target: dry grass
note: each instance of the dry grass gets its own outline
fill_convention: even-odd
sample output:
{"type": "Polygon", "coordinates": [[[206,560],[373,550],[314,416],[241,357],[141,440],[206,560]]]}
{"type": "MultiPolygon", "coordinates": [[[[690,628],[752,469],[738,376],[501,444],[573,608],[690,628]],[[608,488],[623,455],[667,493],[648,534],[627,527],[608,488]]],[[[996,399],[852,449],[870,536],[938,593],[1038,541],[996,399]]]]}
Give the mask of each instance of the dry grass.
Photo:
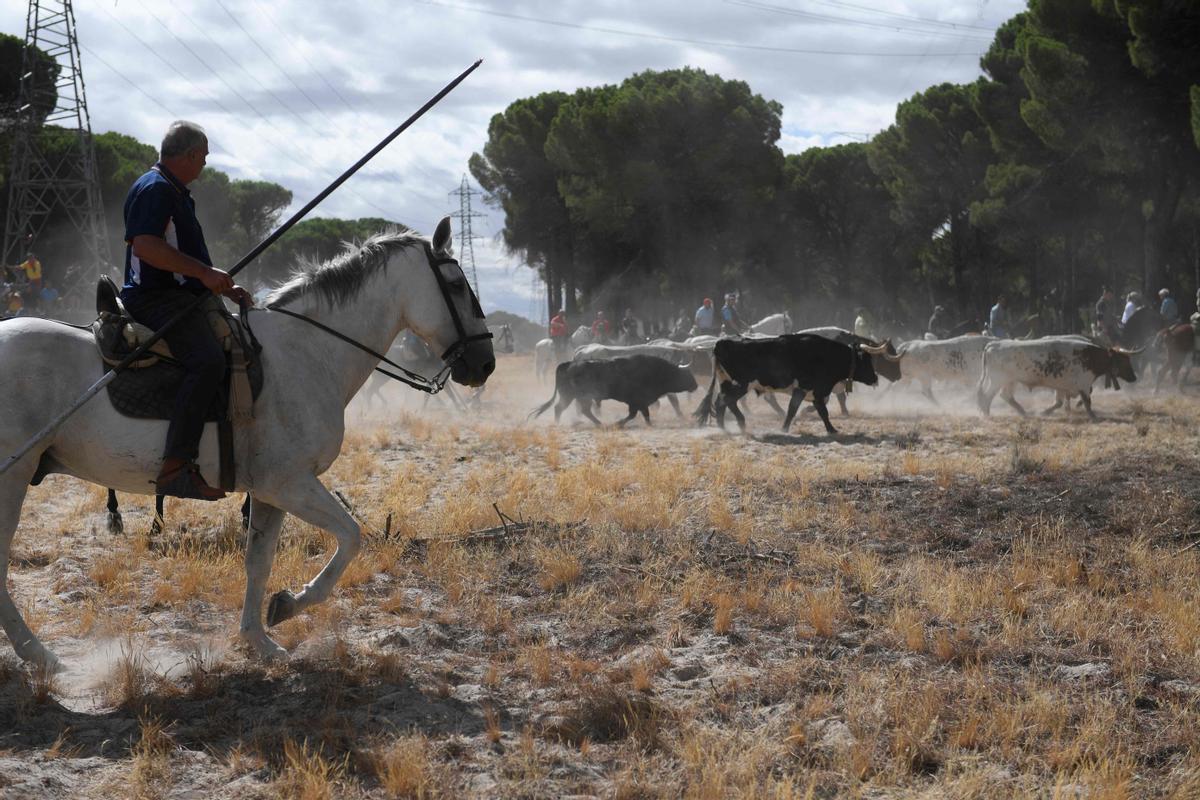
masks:
{"type": "MultiPolygon", "coordinates": [[[[752,437],[697,432],[658,412],[652,431],[511,423],[533,401],[519,387],[529,379],[504,367],[477,418],[407,412],[351,429],[343,456],[323,479],[346,496],[365,523],[367,544],[329,601],[272,632],[301,658],[265,672],[232,654],[185,657],[168,680],[129,644],[100,691],[103,706],[132,720],[147,704],[171,723],[169,736],[146,714],[122,792],[150,797],[184,783],[178,748],[212,748],[221,772],[279,797],[595,796],[720,798],[881,797],[1200,797],[1200,737],[1192,723],[1200,697],[1200,549],[1193,547],[1200,496],[1200,403],[1190,397],[1097,394],[1100,424],[1062,417],[1026,422],[998,409],[990,420],[856,392],[843,437],[825,441],[812,417],[802,416],[792,438],[773,434],[777,422],[750,399],[752,437]],[[464,533],[498,525],[493,505],[534,524],[511,536],[463,543],[464,533]]],[[[13,560],[15,594],[42,637],[89,646],[73,637],[130,636],[162,642],[228,634],[241,601],[243,569],[236,509],[172,503],[160,542],[91,532],[103,495],[52,478],[37,490],[13,560]],[[79,559],[78,570],[50,566],[60,555],[79,559]]],[[[321,567],[333,546],[326,534],[288,519],[269,587],[297,589],[321,567]]],[[[10,669],[16,720],[45,716],[69,689],[10,669]]],[[[60,727],[36,741],[57,760],[75,756],[60,727]]]]}

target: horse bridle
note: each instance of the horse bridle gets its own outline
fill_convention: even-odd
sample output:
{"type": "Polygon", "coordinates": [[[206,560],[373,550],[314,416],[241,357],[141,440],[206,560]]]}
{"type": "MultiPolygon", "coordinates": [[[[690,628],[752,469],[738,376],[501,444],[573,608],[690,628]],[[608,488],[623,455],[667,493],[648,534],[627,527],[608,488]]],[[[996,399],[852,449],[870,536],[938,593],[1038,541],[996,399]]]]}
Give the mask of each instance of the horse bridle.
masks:
{"type": "MultiPolygon", "coordinates": [[[[397,374],[379,367],[374,370],[388,377],[430,394],[435,394],[443,390],[448,379],[453,365],[463,356],[468,346],[475,341],[493,339],[491,331],[468,336],[461,317],[453,301],[448,284],[440,267],[444,264],[452,263],[459,267],[457,260],[449,256],[436,256],[429,242],[422,242],[427,261],[434,275],[455,327],[458,339],[440,356],[445,365],[433,378],[425,377],[398,364],[378,352],[323,324],[306,316],[279,306],[268,306],[269,310],[302,320],[327,333],[369,354],[403,373],[397,374]]],[[[474,316],[479,319],[485,319],[476,294],[464,277],[464,281],[471,303],[474,316]]]]}

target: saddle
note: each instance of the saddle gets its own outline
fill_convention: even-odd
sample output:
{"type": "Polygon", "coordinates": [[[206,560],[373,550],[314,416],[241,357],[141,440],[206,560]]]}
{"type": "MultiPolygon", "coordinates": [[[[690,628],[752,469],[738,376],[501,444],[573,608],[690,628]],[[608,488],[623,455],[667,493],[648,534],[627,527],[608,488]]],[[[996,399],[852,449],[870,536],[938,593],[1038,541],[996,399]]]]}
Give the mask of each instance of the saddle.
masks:
{"type": "MultiPolygon", "coordinates": [[[[261,347],[249,327],[241,318],[226,311],[219,297],[210,296],[204,309],[210,325],[225,350],[227,368],[220,388],[204,416],[205,422],[218,422],[222,488],[232,492],[234,479],[232,428],[253,418],[253,404],[261,392],[264,379],[260,355],[261,347]]],[[[178,387],[186,373],[181,364],[173,358],[166,340],[158,340],[145,355],[126,366],[107,386],[109,400],[117,411],[126,416],[145,419],[170,419],[178,387]]],[[[108,276],[102,276],[97,287],[97,319],[91,326],[102,362],[114,367],[153,335],[154,331],[134,321],[121,304],[115,283],[108,276]]]]}

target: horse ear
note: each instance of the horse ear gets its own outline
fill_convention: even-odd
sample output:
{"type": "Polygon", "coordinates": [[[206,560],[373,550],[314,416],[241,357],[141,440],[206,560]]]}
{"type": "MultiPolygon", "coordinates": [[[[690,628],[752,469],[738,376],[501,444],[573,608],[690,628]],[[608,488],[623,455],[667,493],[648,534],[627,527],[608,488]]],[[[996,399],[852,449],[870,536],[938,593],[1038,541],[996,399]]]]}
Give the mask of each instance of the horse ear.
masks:
{"type": "Polygon", "coordinates": [[[452,240],[450,217],[446,216],[441,219],[436,228],[432,242],[432,248],[436,253],[443,254],[448,253],[452,240]]]}

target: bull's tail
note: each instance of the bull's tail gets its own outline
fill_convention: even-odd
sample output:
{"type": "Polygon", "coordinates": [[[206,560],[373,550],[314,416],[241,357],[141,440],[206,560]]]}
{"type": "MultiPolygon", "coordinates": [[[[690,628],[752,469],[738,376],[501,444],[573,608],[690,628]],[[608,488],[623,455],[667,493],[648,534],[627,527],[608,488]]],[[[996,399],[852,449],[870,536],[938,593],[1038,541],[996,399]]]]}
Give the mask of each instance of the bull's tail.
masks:
{"type": "Polygon", "coordinates": [[[713,373],[708,391],[693,414],[700,428],[706,426],[709,418],[713,415],[713,399],[716,388],[717,378],[716,360],[714,356],[713,373]]]}
{"type": "Polygon", "coordinates": [[[558,384],[556,379],[554,392],[551,397],[547,402],[533,410],[527,417],[527,422],[539,416],[551,407],[558,395],[558,384]]]}

